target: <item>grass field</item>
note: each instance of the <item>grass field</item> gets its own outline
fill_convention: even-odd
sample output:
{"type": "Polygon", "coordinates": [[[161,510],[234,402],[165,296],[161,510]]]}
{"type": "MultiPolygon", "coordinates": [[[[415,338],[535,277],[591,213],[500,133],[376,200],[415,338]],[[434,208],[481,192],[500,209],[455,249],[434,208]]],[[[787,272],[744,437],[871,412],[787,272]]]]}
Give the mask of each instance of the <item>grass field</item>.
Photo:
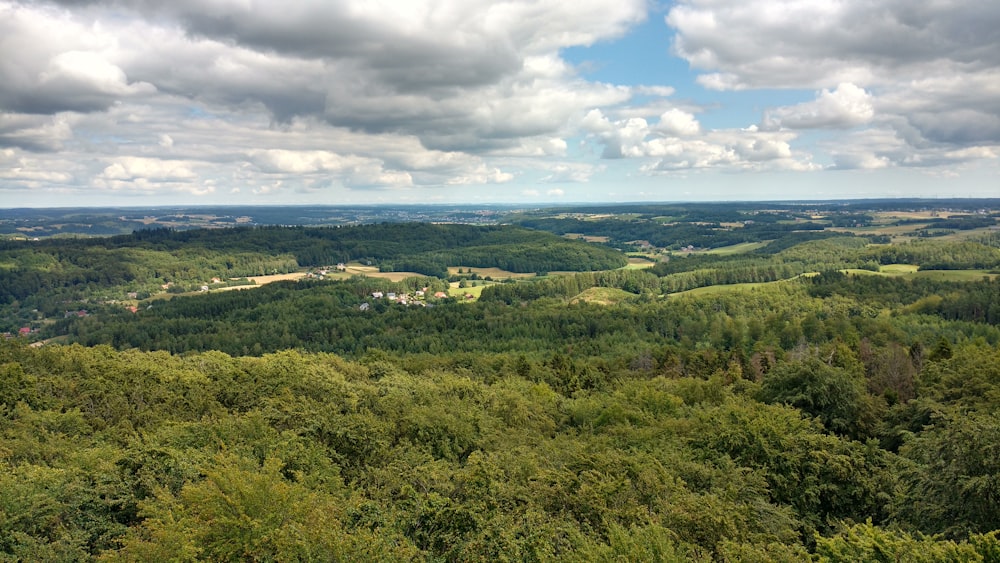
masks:
{"type": "Polygon", "coordinates": [[[627,269],[644,269],[652,267],[656,262],[644,258],[638,257],[628,257],[628,264],[624,267],[627,269]]]}
{"type": "Polygon", "coordinates": [[[723,255],[730,255],[746,253],[766,246],[771,241],[767,241],[763,242],[749,242],[711,249],[703,252],[706,254],[723,255]]]}
{"type": "Polygon", "coordinates": [[[211,291],[224,291],[248,289],[259,287],[266,284],[281,281],[298,280],[306,276],[306,272],[296,272],[294,273],[259,276],[252,276],[247,278],[255,283],[251,285],[243,285],[211,288],[211,291]]]}
{"type": "Polygon", "coordinates": [[[978,281],[986,277],[993,279],[997,278],[997,274],[992,274],[988,271],[984,270],[926,270],[916,272],[912,275],[919,277],[947,281],[978,281]]]}
{"type": "Polygon", "coordinates": [[[605,305],[614,305],[637,295],[617,288],[597,287],[592,287],[582,292],[571,300],[572,303],[583,302],[605,305]]]}
{"type": "Polygon", "coordinates": [[[463,273],[474,272],[479,276],[484,278],[488,276],[493,279],[500,280],[510,278],[527,278],[534,277],[536,273],[519,273],[503,270],[499,268],[482,268],[463,266],[457,266],[453,267],[448,267],[448,275],[459,275],[458,269],[461,269],[463,273]]]}
{"type": "Polygon", "coordinates": [[[699,296],[714,295],[733,292],[745,291],[769,285],[785,283],[789,281],[804,277],[808,278],[819,274],[815,272],[807,272],[791,278],[769,282],[726,284],[707,286],[669,294],[670,297],[686,295],[693,296],[699,296]]]}
{"type": "Polygon", "coordinates": [[[385,279],[390,281],[397,282],[410,277],[427,277],[423,274],[412,272],[380,272],[377,266],[366,266],[354,263],[350,263],[342,273],[332,272],[327,276],[335,279],[338,277],[349,277],[355,275],[361,275],[369,277],[385,279]]]}
{"type": "Polygon", "coordinates": [[[463,299],[466,294],[472,295],[474,299],[478,299],[480,296],[485,286],[490,284],[484,284],[473,287],[460,288],[459,286],[460,282],[452,282],[449,287],[448,294],[453,297],[463,299]]]}
{"type": "Polygon", "coordinates": [[[917,272],[920,266],[909,264],[888,264],[880,267],[880,272],[883,273],[892,275],[907,274],[911,274],[917,272]]]}
{"type": "Polygon", "coordinates": [[[598,236],[586,235],[579,233],[566,233],[563,237],[575,240],[583,240],[587,242],[598,243],[605,243],[609,241],[609,237],[605,236],[598,236]]]}
{"type": "Polygon", "coordinates": [[[749,283],[730,284],[707,286],[669,294],[670,297],[679,296],[704,296],[751,290],[755,288],[771,284],[782,283],[787,280],[780,280],[773,282],[749,283]]]}
{"type": "Polygon", "coordinates": [[[919,270],[917,265],[902,264],[883,265],[878,273],[867,270],[849,269],[841,270],[845,273],[852,275],[884,275],[882,276],[924,278],[942,281],[977,281],[987,277],[991,279],[997,278],[997,274],[992,274],[986,270],[919,270]]]}

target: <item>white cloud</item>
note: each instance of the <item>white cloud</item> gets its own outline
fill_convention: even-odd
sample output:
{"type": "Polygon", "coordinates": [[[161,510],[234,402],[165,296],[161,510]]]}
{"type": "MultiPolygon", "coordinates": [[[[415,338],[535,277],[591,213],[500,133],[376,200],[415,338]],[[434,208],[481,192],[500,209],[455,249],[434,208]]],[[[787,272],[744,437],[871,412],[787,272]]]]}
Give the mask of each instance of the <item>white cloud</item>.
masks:
{"type": "Polygon", "coordinates": [[[514,175],[503,171],[498,168],[491,168],[484,165],[477,169],[458,176],[450,178],[446,183],[450,185],[466,185],[489,184],[500,184],[509,182],[514,179],[514,175]]]}
{"type": "Polygon", "coordinates": [[[765,110],[762,128],[849,130],[861,127],[891,128],[896,134],[874,136],[889,143],[881,147],[868,146],[867,152],[850,149],[831,154],[838,167],[885,167],[908,162],[951,162],[947,155],[963,149],[978,149],[969,154],[991,155],[1000,141],[1000,36],[995,31],[1000,18],[1000,3],[951,0],[917,3],[904,0],[827,2],[806,0],[748,0],[736,3],[711,0],[678,0],[664,20],[677,31],[672,49],[701,73],[697,82],[710,89],[741,91],[755,89],[810,89],[819,92],[813,101],[765,110]]]}
{"type": "Polygon", "coordinates": [[[667,135],[682,136],[688,136],[697,135],[701,130],[700,125],[693,114],[675,108],[669,110],[661,115],[655,130],[663,133],[667,135]]]}
{"type": "Polygon", "coordinates": [[[584,163],[579,163],[561,162],[546,167],[547,173],[540,181],[544,183],[585,183],[589,182],[592,176],[598,171],[597,167],[584,163]]]}
{"type": "Polygon", "coordinates": [[[869,123],[875,114],[871,94],[853,84],[843,82],[834,91],[823,89],[814,101],[772,109],[765,113],[764,125],[770,128],[813,129],[848,128],[869,123]]]}
{"type": "Polygon", "coordinates": [[[119,157],[106,167],[101,175],[103,179],[111,180],[140,181],[183,180],[196,178],[191,162],[175,160],[165,160],[153,158],[131,157],[119,157]]]}
{"type": "Polygon", "coordinates": [[[35,159],[19,154],[13,149],[5,149],[0,152],[0,179],[6,180],[22,186],[37,186],[43,183],[49,184],[66,185],[75,179],[71,173],[64,171],[55,171],[47,170],[35,159]]]}
{"type": "Polygon", "coordinates": [[[617,84],[588,79],[585,69],[567,62],[567,48],[613,42],[654,12],[648,0],[507,0],[323,1],[141,0],[0,0],[0,53],[17,55],[0,57],[0,150],[15,150],[16,160],[0,178],[0,190],[33,186],[91,194],[113,189],[117,195],[193,194],[229,203],[235,192],[256,202],[306,201],[323,191],[362,197],[361,191],[481,185],[486,198],[497,193],[490,185],[532,182],[590,184],[614,174],[700,169],[732,171],[815,170],[819,161],[833,167],[954,167],[978,159],[995,159],[1000,145],[1000,42],[995,31],[1000,8],[992,3],[943,0],[918,5],[905,0],[821,2],[806,0],[676,0],[665,18],[650,23],[675,28],[674,51],[689,62],[703,86],[720,90],[786,89],[816,93],[810,101],[773,107],[757,101],[759,112],[738,123],[718,125],[725,104],[677,84],[617,84]],[[760,129],[739,129],[756,121],[760,129]]]}
{"type": "Polygon", "coordinates": [[[613,122],[601,114],[592,112],[585,119],[593,139],[603,146],[603,157],[608,158],[651,158],[656,159],[641,166],[641,170],[648,172],[717,168],[736,170],[783,169],[792,170],[814,170],[819,168],[811,162],[809,154],[797,154],[790,145],[797,135],[790,132],[762,131],[755,127],[737,130],[714,130],[702,133],[699,125],[691,114],[677,110],[664,113],[658,124],[650,125],[642,118],[630,118],[613,122]]]}
{"type": "Polygon", "coordinates": [[[663,97],[669,97],[675,94],[675,88],[669,86],[645,85],[639,85],[634,88],[635,93],[641,95],[663,97]]]}

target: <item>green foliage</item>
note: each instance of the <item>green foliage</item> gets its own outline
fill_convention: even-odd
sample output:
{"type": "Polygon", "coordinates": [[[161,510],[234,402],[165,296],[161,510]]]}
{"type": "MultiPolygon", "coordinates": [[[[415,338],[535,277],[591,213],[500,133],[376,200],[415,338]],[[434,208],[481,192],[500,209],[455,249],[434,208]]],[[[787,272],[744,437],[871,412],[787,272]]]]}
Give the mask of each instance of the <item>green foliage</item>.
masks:
{"type": "MultiPolygon", "coordinates": [[[[6,322],[44,327],[39,336],[80,342],[30,347],[21,339],[0,339],[0,560],[687,561],[998,560],[1000,331],[993,316],[998,282],[839,273],[890,259],[959,265],[990,257],[979,245],[959,245],[948,259],[944,241],[905,245],[896,253],[867,246],[864,238],[795,231],[811,214],[666,207],[644,214],[626,206],[614,211],[618,237],[636,225],[681,222],[671,235],[770,231],[777,240],[755,254],[676,257],[652,269],[588,272],[486,286],[479,302],[428,301],[412,308],[374,298],[371,293],[445,287],[442,279],[279,282],[255,289],[152,301],[132,314],[101,293],[169,273],[180,286],[228,260],[227,270],[363,256],[384,269],[482,264],[476,260],[519,260],[535,269],[554,269],[560,260],[598,265],[615,251],[520,229],[422,225],[385,225],[344,229],[247,229],[232,233],[156,231],[96,242],[52,242],[36,253],[6,246],[0,263],[7,289],[41,288],[43,296],[14,295],[6,310],[22,315],[6,322]],[[672,287],[788,277],[812,270],[823,273],[746,290],[663,297],[672,287]],[[47,317],[77,297],[90,299],[87,316],[47,317]],[[577,297],[603,291],[632,296],[598,305],[577,297]]],[[[816,214],[854,222],[855,206],[816,214]]]]}
{"type": "Polygon", "coordinates": [[[768,372],[759,391],[758,397],[764,402],[790,405],[810,416],[817,417],[824,427],[833,432],[859,439],[871,436],[877,419],[876,406],[866,391],[864,379],[861,375],[825,363],[815,357],[809,357],[804,360],[785,362],[768,372]]]}
{"type": "MultiPolygon", "coordinates": [[[[2,365],[18,367],[7,388],[12,396],[36,398],[8,408],[0,449],[7,467],[0,492],[4,543],[0,549],[8,557],[128,560],[303,560],[710,560],[799,560],[844,522],[898,523],[926,533],[981,533],[995,526],[991,496],[996,422],[992,414],[938,421],[929,430],[917,425],[898,458],[871,442],[863,444],[834,435],[793,407],[759,404],[753,397],[779,380],[819,385],[813,374],[842,379],[858,361],[839,347],[821,351],[830,361],[778,360],[759,385],[744,382],[733,367],[702,378],[651,375],[674,361],[656,352],[650,368],[619,367],[599,387],[544,383],[545,374],[581,375],[587,371],[563,354],[538,363],[526,357],[489,356],[415,357],[405,362],[375,351],[357,364],[330,355],[293,352],[238,358],[215,352],[183,356],[74,346],[31,348],[8,342],[0,346],[2,365]]],[[[961,347],[950,362],[951,370],[974,369],[975,347],[961,347]]],[[[975,536],[978,545],[991,550],[988,536],[975,536]]],[[[831,558],[845,549],[829,543],[831,558]]]]}
{"type": "Polygon", "coordinates": [[[816,560],[824,563],[865,561],[890,563],[900,561],[924,562],[929,563],[945,561],[995,561],[1000,545],[995,534],[980,535],[958,543],[920,534],[912,535],[905,532],[885,530],[875,526],[870,522],[850,526],[830,538],[817,537],[816,560]]]}
{"type": "Polygon", "coordinates": [[[902,472],[904,491],[897,501],[895,509],[901,521],[907,522],[921,530],[959,538],[971,533],[981,533],[1000,529],[1000,450],[1000,418],[992,413],[971,413],[954,412],[941,415],[934,419],[931,426],[904,444],[899,454],[909,461],[902,472]]]}

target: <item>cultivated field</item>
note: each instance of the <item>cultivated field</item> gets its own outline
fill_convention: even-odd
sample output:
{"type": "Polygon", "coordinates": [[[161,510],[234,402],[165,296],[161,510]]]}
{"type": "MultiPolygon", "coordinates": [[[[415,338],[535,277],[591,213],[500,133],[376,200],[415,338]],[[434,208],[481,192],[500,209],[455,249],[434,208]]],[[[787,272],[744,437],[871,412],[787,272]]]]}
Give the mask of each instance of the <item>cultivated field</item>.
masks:
{"type": "Polygon", "coordinates": [[[637,257],[629,257],[627,266],[624,268],[631,269],[642,269],[649,268],[656,264],[656,262],[645,258],[637,257]]]}
{"type": "MultiPolygon", "coordinates": [[[[271,275],[247,277],[257,285],[262,285],[274,282],[280,281],[297,280],[305,277],[306,273],[304,272],[294,272],[294,273],[271,275]]],[[[251,286],[240,286],[243,287],[253,287],[251,286]]]]}
{"type": "Polygon", "coordinates": [[[449,275],[460,275],[458,270],[462,270],[463,274],[471,272],[476,274],[480,277],[484,278],[488,276],[496,280],[500,280],[510,278],[528,278],[535,277],[535,273],[518,273],[500,269],[501,268],[482,268],[463,266],[457,266],[453,267],[448,267],[448,271],[449,275]]]}

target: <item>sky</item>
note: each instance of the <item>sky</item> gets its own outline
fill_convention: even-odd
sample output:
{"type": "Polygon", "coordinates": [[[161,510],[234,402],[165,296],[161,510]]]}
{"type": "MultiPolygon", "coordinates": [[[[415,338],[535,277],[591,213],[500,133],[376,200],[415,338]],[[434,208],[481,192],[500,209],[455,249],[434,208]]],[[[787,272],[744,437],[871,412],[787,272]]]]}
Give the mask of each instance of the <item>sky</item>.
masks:
{"type": "Polygon", "coordinates": [[[504,0],[0,0],[0,208],[31,207],[200,205],[643,202],[784,200],[903,197],[1000,197],[1000,2],[977,0],[504,0]]]}

